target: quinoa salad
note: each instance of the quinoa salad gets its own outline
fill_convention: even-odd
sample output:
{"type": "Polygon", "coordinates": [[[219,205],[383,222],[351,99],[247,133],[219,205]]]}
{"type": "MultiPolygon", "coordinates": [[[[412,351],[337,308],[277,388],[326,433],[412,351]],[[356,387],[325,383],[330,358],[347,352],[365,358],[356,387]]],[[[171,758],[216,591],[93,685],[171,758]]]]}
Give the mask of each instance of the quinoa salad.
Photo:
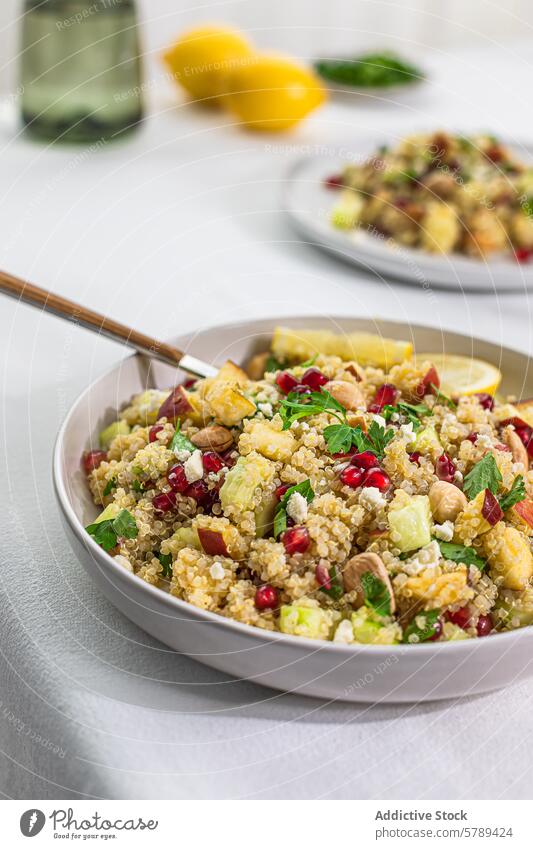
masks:
{"type": "Polygon", "coordinates": [[[497,377],[486,392],[458,381],[455,388],[437,358],[413,353],[410,343],[359,333],[341,335],[277,327],[269,351],[255,354],[242,368],[228,360],[214,378],[191,380],[165,391],[150,389],[134,397],[100,434],[100,445],[82,457],[89,488],[102,513],[85,529],[117,564],[157,588],[204,610],[265,630],[338,643],[388,645],[475,639],[533,623],[533,473],[528,470],[533,451],[533,403],[497,396],[497,377]]]}
{"type": "Polygon", "coordinates": [[[458,253],[480,259],[496,254],[511,254],[519,263],[529,260],[533,251],[533,171],[499,140],[490,135],[460,136],[441,131],[408,137],[395,147],[382,147],[362,164],[348,164],[342,173],[326,180],[328,187],[342,189],[340,198],[333,211],[332,222],[335,227],[346,230],[364,229],[373,234],[394,239],[399,244],[433,253],[458,253]]]}

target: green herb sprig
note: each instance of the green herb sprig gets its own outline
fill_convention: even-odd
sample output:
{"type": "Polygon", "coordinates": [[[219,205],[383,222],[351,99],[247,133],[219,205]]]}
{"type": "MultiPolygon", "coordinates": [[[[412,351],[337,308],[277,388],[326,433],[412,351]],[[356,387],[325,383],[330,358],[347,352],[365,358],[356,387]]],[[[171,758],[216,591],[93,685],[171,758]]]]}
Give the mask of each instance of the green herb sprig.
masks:
{"type": "Polygon", "coordinates": [[[330,580],[330,587],[328,588],[322,586],[320,587],[321,591],[325,593],[335,600],[340,599],[344,593],[343,585],[339,577],[335,566],[333,566],[328,569],[330,580]]]}
{"type": "Polygon", "coordinates": [[[425,611],[415,616],[404,631],[403,635],[402,642],[411,644],[425,642],[435,636],[437,623],[439,619],[440,613],[440,609],[432,609],[434,610],[425,611]],[[423,620],[423,624],[419,625],[416,620],[423,620]],[[417,639],[412,640],[413,636],[417,639]]]}
{"type": "Polygon", "coordinates": [[[458,563],[464,564],[468,566],[472,565],[483,571],[486,567],[486,562],[479,556],[474,548],[465,546],[458,544],[437,540],[442,556],[446,559],[458,563]]]}
{"type": "Polygon", "coordinates": [[[192,453],[196,450],[196,446],[180,431],[180,420],[178,419],[176,423],[176,429],[169,445],[169,449],[174,452],[184,450],[192,453]]]}
{"type": "Polygon", "coordinates": [[[502,481],[502,477],[492,453],[487,453],[469,472],[464,479],[463,489],[469,500],[474,499],[482,490],[489,489],[495,496],[502,481]]]}
{"type": "Polygon", "coordinates": [[[130,539],[136,538],[138,534],[138,530],[136,522],[134,518],[128,510],[123,509],[112,519],[108,519],[94,523],[86,527],[86,530],[93,538],[105,551],[109,551],[115,548],[119,537],[130,539]]]}
{"type": "Polygon", "coordinates": [[[302,395],[292,392],[280,402],[280,413],[283,423],[283,430],[289,429],[294,422],[302,418],[327,412],[333,415],[341,422],[345,421],[346,415],[346,410],[330,393],[325,390],[321,389],[320,392],[312,392],[306,395],[302,395]]]}
{"type": "Polygon", "coordinates": [[[297,493],[301,494],[310,504],[315,496],[309,478],[289,488],[285,493],[277,506],[274,518],[274,526],[273,531],[276,539],[287,529],[287,505],[292,494],[297,493]]]}
{"type": "Polygon", "coordinates": [[[382,415],[388,422],[395,413],[408,419],[413,425],[415,431],[419,430],[422,426],[421,418],[432,414],[432,410],[426,405],[422,403],[418,404],[412,404],[404,402],[400,402],[395,406],[387,405],[383,408],[382,415]]]}
{"type": "Polygon", "coordinates": [[[383,616],[391,616],[391,595],[385,583],[372,572],[368,571],[361,575],[361,585],[363,590],[365,605],[378,615],[383,616]]]}
{"type": "Polygon", "coordinates": [[[165,554],[159,553],[156,555],[162,566],[163,573],[163,577],[170,579],[172,576],[172,554],[165,554]]]}
{"type": "Polygon", "coordinates": [[[117,478],[115,477],[111,477],[113,478],[110,478],[105,487],[103,491],[103,496],[107,496],[111,494],[112,490],[116,488],[117,484],[117,478]]]}
{"type": "Polygon", "coordinates": [[[453,411],[457,410],[457,404],[450,398],[441,391],[439,387],[432,383],[429,384],[434,393],[436,397],[436,403],[444,405],[449,407],[453,411]]]}
{"type": "Polygon", "coordinates": [[[526,491],[524,479],[522,475],[518,475],[514,480],[511,489],[499,498],[499,503],[503,512],[505,512],[518,503],[522,501],[526,498],[526,491]]]}

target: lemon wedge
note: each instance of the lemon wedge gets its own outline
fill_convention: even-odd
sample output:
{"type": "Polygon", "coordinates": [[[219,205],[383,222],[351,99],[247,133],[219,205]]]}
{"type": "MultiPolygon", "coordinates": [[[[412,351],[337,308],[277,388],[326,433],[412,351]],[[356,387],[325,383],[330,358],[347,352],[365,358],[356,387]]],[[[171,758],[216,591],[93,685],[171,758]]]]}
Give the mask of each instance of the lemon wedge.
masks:
{"type": "Polygon", "coordinates": [[[296,362],[305,360],[317,354],[339,357],[344,360],[355,360],[363,365],[374,365],[388,370],[394,365],[402,362],[412,356],[412,344],[407,341],[390,339],[376,334],[357,332],[338,334],[328,330],[294,329],[278,326],[274,331],[271,348],[274,355],[281,361],[296,362]]]}
{"type": "Polygon", "coordinates": [[[416,353],[417,362],[428,360],[434,364],[440,378],[440,387],[443,393],[456,396],[473,394],[482,392],[494,395],[502,381],[502,375],[499,369],[492,364],[482,360],[460,355],[445,354],[441,353],[416,353]]]}

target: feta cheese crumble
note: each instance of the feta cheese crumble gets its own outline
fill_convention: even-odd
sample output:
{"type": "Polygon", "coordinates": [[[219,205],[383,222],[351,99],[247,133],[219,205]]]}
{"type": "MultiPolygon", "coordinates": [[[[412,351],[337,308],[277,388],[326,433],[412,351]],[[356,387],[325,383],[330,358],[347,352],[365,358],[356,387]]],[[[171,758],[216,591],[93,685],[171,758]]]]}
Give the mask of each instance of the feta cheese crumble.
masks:
{"type": "Polygon", "coordinates": [[[429,568],[436,568],[439,564],[441,553],[437,541],[433,541],[421,549],[412,557],[404,562],[402,568],[405,573],[412,576],[417,574],[429,568]]]}
{"type": "Polygon", "coordinates": [[[432,528],[432,532],[437,538],[442,540],[446,542],[450,542],[453,538],[454,532],[454,524],[451,520],[447,520],[441,524],[434,524],[432,528]]]}
{"type": "Polygon", "coordinates": [[[385,419],[380,415],[374,413],[372,417],[374,422],[375,422],[383,428],[387,428],[387,423],[385,419]]]}
{"type": "Polygon", "coordinates": [[[216,581],[222,580],[224,578],[225,574],[223,566],[218,562],[214,562],[211,566],[209,571],[212,579],[216,581]]]}
{"type": "Polygon", "coordinates": [[[348,644],[354,643],[353,627],[350,620],[345,619],[340,622],[334,634],[333,642],[348,644]]]}
{"type": "Polygon", "coordinates": [[[377,487],[366,487],[361,490],[359,497],[359,503],[366,511],[376,510],[386,505],[386,500],[377,487]]]}
{"type": "Polygon", "coordinates": [[[177,460],[181,462],[188,460],[191,455],[191,451],[187,449],[183,448],[178,448],[178,447],[174,449],[174,454],[177,460]]]}
{"type": "Polygon", "coordinates": [[[291,494],[288,500],[286,509],[287,515],[298,524],[304,523],[307,518],[308,510],[308,504],[306,499],[298,491],[291,494]]]}
{"type": "Polygon", "coordinates": [[[202,452],[197,448],[186,461],[184,465],[184,469],[186,478],[189,483],[193,483],[199,480],[203,477],[203,469],[202,452]]]}

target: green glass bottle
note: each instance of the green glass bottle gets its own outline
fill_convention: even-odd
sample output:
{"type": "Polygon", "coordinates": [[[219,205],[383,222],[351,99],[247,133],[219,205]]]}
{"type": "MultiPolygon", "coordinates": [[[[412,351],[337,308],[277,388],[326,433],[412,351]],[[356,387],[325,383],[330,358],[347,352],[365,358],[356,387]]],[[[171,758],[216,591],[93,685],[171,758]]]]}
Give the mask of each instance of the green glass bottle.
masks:
{"type": "Polygon", "coordinates": [[[142,118],[142,70],[135,0],[26,0],[23,21],[21,64],[22,117],[29,133],[46,139],[87,142],[118,137],[137,126],[142,118]]]}

